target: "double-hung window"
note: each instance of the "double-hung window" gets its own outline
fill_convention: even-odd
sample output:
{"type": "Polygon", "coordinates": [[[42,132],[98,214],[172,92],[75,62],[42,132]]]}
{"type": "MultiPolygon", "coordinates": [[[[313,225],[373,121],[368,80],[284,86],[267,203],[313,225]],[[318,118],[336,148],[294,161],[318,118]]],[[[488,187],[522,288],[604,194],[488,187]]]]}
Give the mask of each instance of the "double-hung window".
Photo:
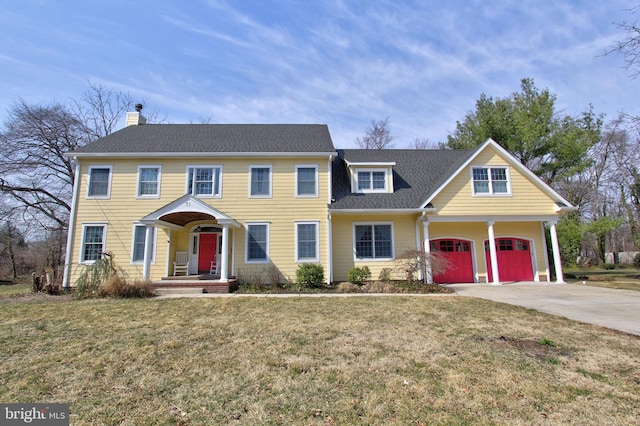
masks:
{"type": "Polygon", "coordinates": [[[271,166],[250,166],[250,197],[271,198],[271,177],[272,171],[271,166]]]}
{"type": "MultiPolygon", "coordinates": [[[[144,261],[144,255],[146,243],[146,225],[134,225],[133,234],[132,255],[131,259],[132,263],[139,263],[144,261]]],[[[152,233],[153,233],[152,252],[152,262],[156,261],[155,260],[155,250],[156,232],[156,228],[153,228],[152,233]]]]}
{"type": "Polygon", "coordinates": [[[354,246],[356,259],[393,259],[393,245],[392,224],[356,224],[354,228],[354,246]]]}
{"type": "Polygon", "coordinates": [[[318,222],[296,222],[295,234],[296,246],[296,261],[301,262],[315,262],[319,261],[318,250],[318,222]]]}
{"type": "Polygon", "coordinates": [[[101,258],[105,250],[106,236],[106,224],[85,224],[83,227],[83,232],[81,254],[80,263],[92,263],[96,260],[101,258]]]}
{"type": "Polygon", "coordinates": [[[262,263],[268,262],[269,256],[269,225],[266,223],[252,223],[247,225],[247,233],[246,256],[247,262],[262,263]]]}
{"type": "Polygon", "coordinates": [[[387,180],[385,171],[357,171],[357,184],[358,192],[386,192],[387,188],[386,184],[387,180]]]}
{"type": "Polygon", "coordinates": [[[490,167],[472,167],[473,189],[474,195],[506,195],[510,194],[509,176],[507,167],[498,167],[492,166],[490,167]]]}
{"type": "Polygon", "coordinates": [[[138,166],[138,173],[137,196],[140,198],[158,198],[160,194],[160,188],[161,166],[138,166]]]}
{"type": "Polygon", "coordinates": [[[317,166],[312,165],[310,166],[296,166],[296,197],[317,197],[318,193],[317,166]]]}
{"type": "Polygon", "coordinates": [[[187,193],[198,196],[209,197],[221,197],[221,178],[222,170],[221,166],[189,166],[187,169],[187,175],[188,179],[187,184],[187,193]]]}
{"type": "Polygon", "coordinates": [[[109,198],[110,194],[111,178],[111,173],[112,169],[111,166],[91,166],[88,173],[89,177],[87,196],[89,198],[109,198]]]}

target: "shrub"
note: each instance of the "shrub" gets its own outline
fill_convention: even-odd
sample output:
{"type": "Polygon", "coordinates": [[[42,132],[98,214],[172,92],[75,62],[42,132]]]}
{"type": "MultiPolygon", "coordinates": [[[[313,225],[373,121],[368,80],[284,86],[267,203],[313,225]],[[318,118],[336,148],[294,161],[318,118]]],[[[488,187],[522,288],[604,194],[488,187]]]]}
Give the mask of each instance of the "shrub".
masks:
{"type": "Polygon", "coordinates": [[[364,292],[371,293],[398,293],[399,290],[394,284],[377,281],[373,282],[370,282],[362,288],[364,292]]]}
{"type": "Polygon", "coordinates": [[[361,290],[360,286],[357,285],[350,282],[342,282],[337,286],[337,291],[341,293],[359,293],[361,290]]]}
{"type": "Polygon", "coordinates": [[[348,275],[347,277],[349,282],[356,285],[362,285],[365,281],[369,281],[371,277],[371,273],[368,266],[363,266],[362,268],[356,267],[352,268],[348,271],[348,275]]]}
{"type": "Polygon", "coordinates": [[[392,269],[390,268],[382,268],[382,269],[379,274],[378,280],[386,283],[390,283],[391,279],[391,275],[392,269]]]}
{"type": "Polygon", "coordinates": [[[635,255],[633,260],[633,264],[636,268],[640,268],[640,253],[639,253],[635,255]]]}
{"type": "Polygon", "coordinates": [[[604,263],[602,266],[603,269],[608,270],[612,270],[616,268],[616,265],[612,263],[604,263]]]}
{"type": "Polygon", "coordinates": [[[104,258],[98,259],[91,265],[84,266],[84,268],[76,280],[76,297],[81,298],[92,297],[97,296],[98,289],[100,285],[119,273],[124,277],[124,272],[120,271],[116,268],[111,254],[105,253],[104,258]]]}
{"type": "Polygon", "coordinates": [[[311,288],[320,287],[325,283],[324,275],[324,271],[322,265],[311,263],[302,263],[296,271],[296,282],[299,288],[299,289],[306,288],[311,288]]]}
{"type": "Polygon", "coordinates": [[[98,297],[130,298],[143,298],[155,296],[155,292],[151,286],[151,282],[146,280],[136,280],[132,282],[129,282],[119,275],[113,275],[111,278],[99,285],[97,293],[98,297]]]}

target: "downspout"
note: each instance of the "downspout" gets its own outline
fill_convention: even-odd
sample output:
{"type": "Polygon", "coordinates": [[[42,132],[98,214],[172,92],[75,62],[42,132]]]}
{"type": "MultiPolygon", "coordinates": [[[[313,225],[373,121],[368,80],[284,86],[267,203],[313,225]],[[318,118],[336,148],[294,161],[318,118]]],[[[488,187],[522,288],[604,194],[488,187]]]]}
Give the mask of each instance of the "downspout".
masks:
{"type": "MultiPolygon", "coordinates": [[[[419,254],[422,250],[421,249],[421,244],[420,231],[419,224],[425,215],[425,212],[422,212],[422,215],[417,218],[416,221],[415,226],[416,248],[419,254]]],[[[420,268],[418,272],[418,277],[421,282],[423,278],[422,275],[422,268],[420,268]]]]}
{"type": "Polygon", "coordinates": [[[327,249],[328,257],[328,271],[329,285],[334,281],[333,276],[333,270],[332,247],[332,217],[330,211],[328,214],[328,245],[327,249]]]}
{"type": "Polygon", "coordinates": [[[74,180],[72,196],[72,202],[68,228],[67,243],[65,257],[65,263],[63,277],[63,289],[68,290],[70,286],[71,263],[73,238],[75,233],[75,224],[77,213],[77,203],[80,184],[80,165],[77,157],[72,157],[75,164],[74,180]]]}
{"type": "MultiPolygon", "coordinates": [[[[328,236],[327,240],[328,272],[328,279],[330,284],[334,281],[333,272],[332,245],[332,217],[329,211],[327,216],[328,222],[327,230],[328,236]]],[[[328,164],[327,168],[328,172],[328,206],[330,206],[333,199],[332,192],[332,163],[333,157],[331,154],[328,159],[328,164]]]]}

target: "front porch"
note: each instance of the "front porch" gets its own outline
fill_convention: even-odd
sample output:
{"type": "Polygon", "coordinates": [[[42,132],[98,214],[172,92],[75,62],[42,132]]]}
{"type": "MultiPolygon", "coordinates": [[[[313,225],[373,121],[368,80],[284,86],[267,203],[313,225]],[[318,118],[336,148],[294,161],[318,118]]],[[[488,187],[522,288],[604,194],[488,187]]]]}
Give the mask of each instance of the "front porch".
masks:
{"type": "Polygon", "coordinates": [[[172,276],[162,277],[160,280],[151,282],[154,289],[190,289],[188,290],[201,289],[205,293],[229,293],[238,289],[238,280],[234,277],[229,277],[226,281],[221,280],[219,275],[199,274],[200,275],[176,276],[172,276]]]}

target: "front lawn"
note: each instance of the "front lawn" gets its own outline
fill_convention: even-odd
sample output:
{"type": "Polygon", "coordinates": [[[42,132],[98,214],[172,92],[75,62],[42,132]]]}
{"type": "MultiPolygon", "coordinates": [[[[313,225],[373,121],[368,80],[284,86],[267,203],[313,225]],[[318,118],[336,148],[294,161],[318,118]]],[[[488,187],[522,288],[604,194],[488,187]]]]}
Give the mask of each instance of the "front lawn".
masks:
{"type": "Polygon", "coordinates": [[[395,297],[341,298],[236,298],[141,300],[115,300],[17,301],[13,298],[0,299],[0,402],[70,402],[73,424],[316,424],[320,425],[367,424],[596,424],[636,424],[640,415],[640,338],[513,306],[462,297],[395,297]]]}
{"type": "Polygon", "coordinates": [[[565,273],[565,278],[568,282],[577,283],[583,283],[586,285],[618,289],[635,290],[640,292],[640,270],[633,268],[617,268],[609,270],[595,267],[589,268],[576,268],[568,269],[565,273]]]}

